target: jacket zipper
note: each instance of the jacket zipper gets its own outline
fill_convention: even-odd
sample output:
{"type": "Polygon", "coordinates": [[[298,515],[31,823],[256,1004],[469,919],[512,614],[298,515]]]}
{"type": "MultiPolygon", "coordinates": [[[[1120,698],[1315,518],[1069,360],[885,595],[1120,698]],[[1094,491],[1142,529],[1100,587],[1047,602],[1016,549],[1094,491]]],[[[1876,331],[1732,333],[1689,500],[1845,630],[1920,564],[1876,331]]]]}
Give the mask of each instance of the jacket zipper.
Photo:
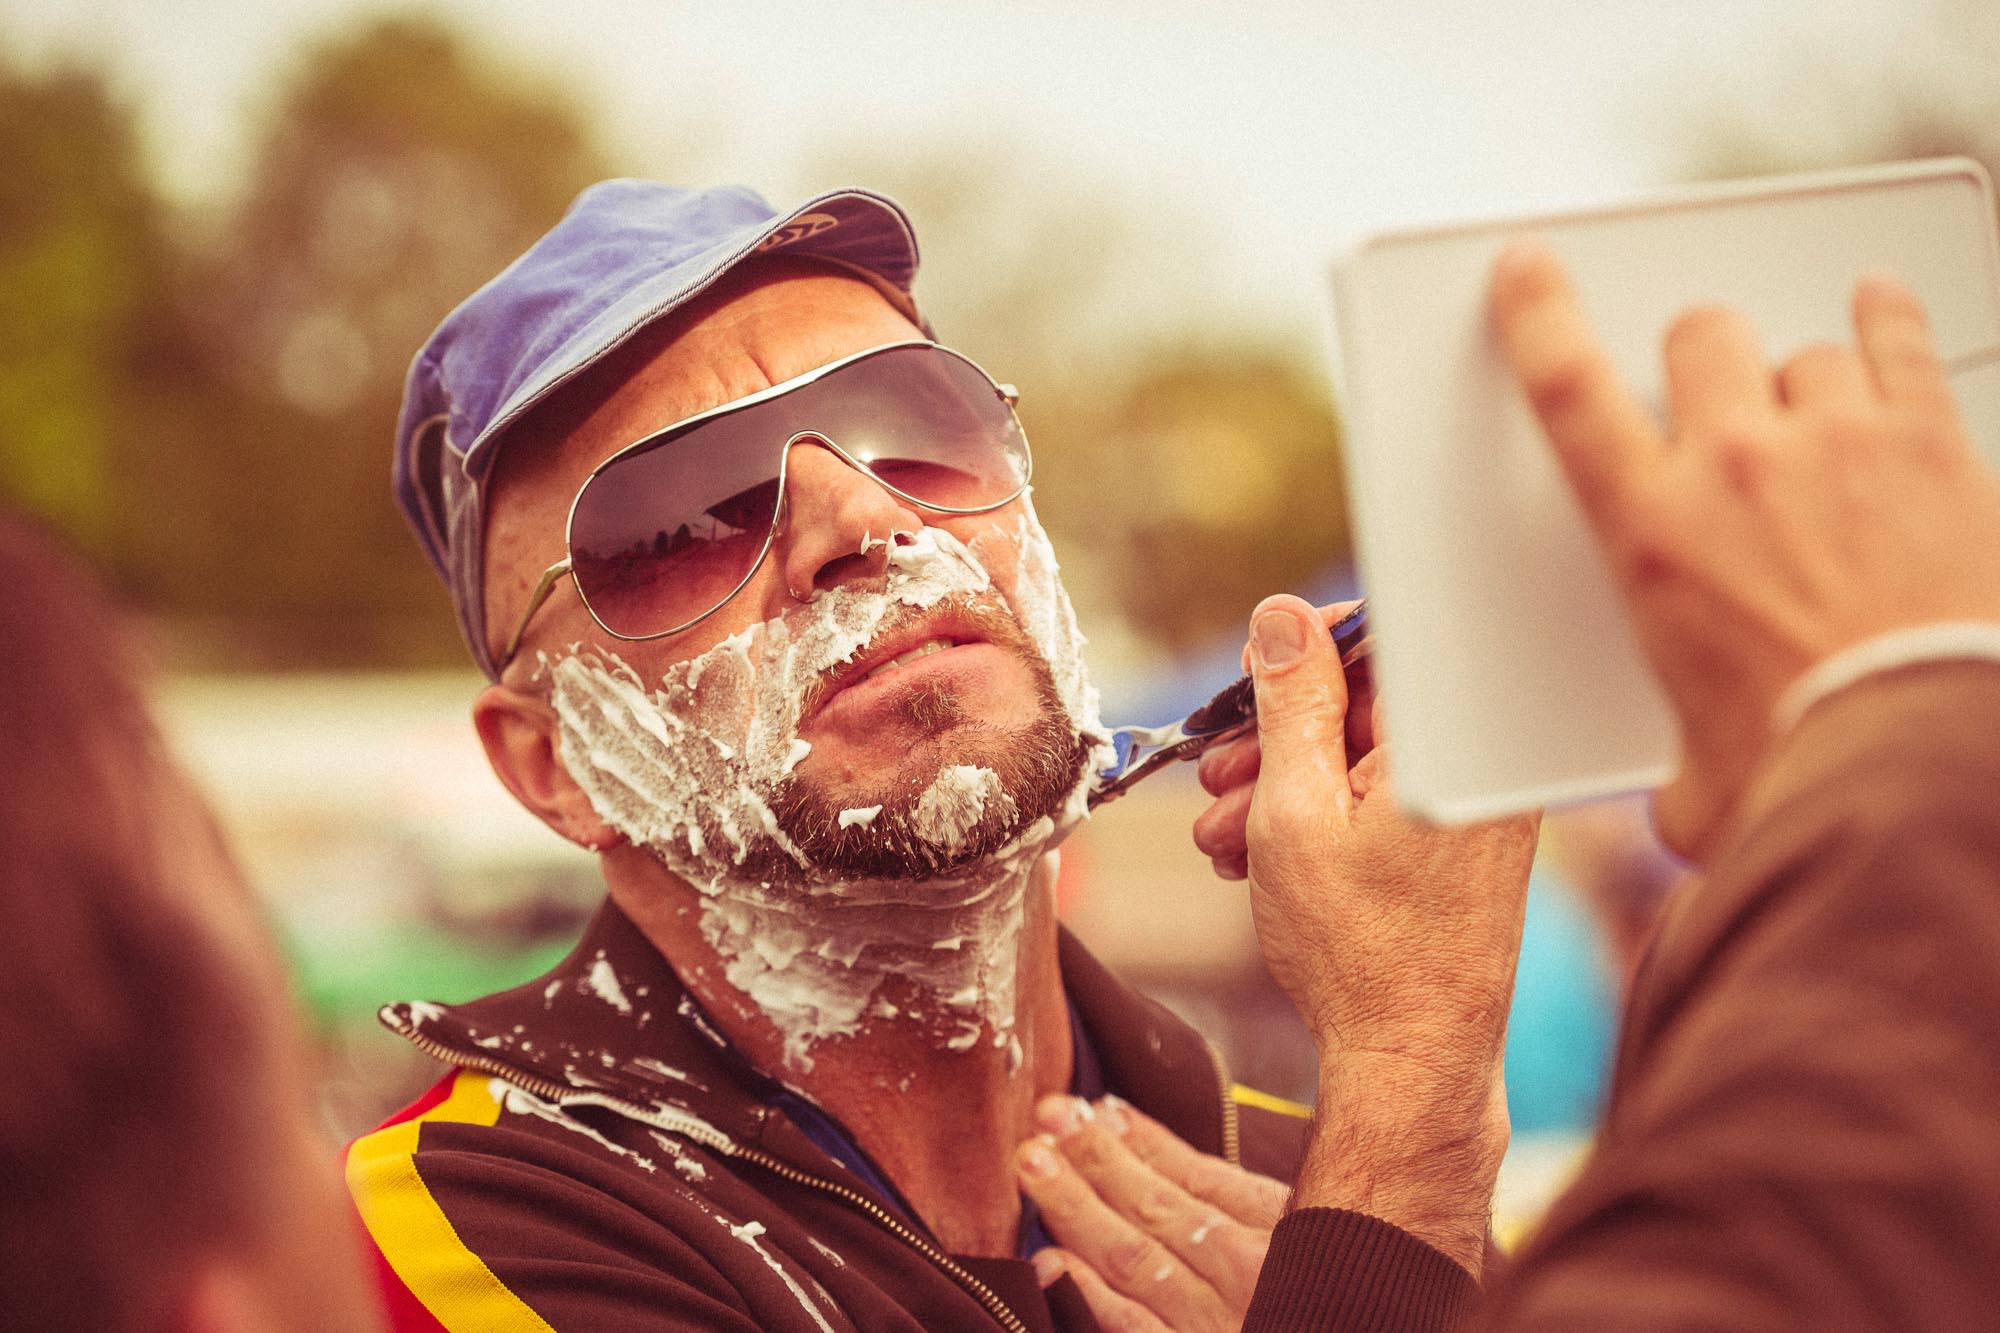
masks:
{"type": "Polygon", "coordinates": [[[1233,1082],[1221,1052],[1211,1043],[1204,1041],[1203,1045],[1211,1061],[1217,1080],[1221,1106],[1223,1156],[1229,1163],[1240,1167],[1240,1120],[1238,1107],[1232,1092],[1233,1082]]]}
{"type": "Polygon", "coordinates": [[[951,1261],[947,1255],[865,1196],[845,1186],[808,1174],[757,1150],[737,1148],[733,1155],[762,1166],[780,1177],[823,1190],[853,1205],[922,1254],[982,1304],[992,1318],[1010,1333],[1028,1333],[1026,1326],[995,1293],[978,1279],[951,1261]]]}
{"type": "Polygon", "coordinates": [[[654,1111],[617,1097],[596,1093],[577,1094],[576,1088],[525,1074],[491,1058],[460,1052],[413,1030],[400,1034],[435,1059],[496,1077],[556,1105],[600,1105],[641,1123],[678,1133],[724,1155],[755,1164],[791,1182],[815,1188],[852,1205],[913,1248],[975,1298],[1007,1333],[1029,1333],[1025,1325],[989,1287],[951,1260],[948,1255],[864,1195],[837,1182],[814,1176],[759,1150],[743,1147],[703,1122],[654,1111]]]}

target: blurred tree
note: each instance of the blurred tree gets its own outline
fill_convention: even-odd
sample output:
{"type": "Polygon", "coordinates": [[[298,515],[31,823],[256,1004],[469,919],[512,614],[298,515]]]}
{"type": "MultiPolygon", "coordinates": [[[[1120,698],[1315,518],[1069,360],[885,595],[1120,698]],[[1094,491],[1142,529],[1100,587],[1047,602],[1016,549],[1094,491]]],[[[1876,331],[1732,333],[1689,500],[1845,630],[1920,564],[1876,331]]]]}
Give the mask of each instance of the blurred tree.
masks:
{"type": "Polygon", "coordinates": [[[1098,377],[1085,365],[1055,393],[1024,399],[1022,413],[1037,453],[1036,502],[1072,573],[1086,560],[1091,566],[1073,589],[1084,612],[1117,624],[1173,653],[1240,631],[1252,606],[1266,594],[1306,585],[1330,565],[1349,559],[1350,546],[1335,419],[1323,386],[1292,350],[1190,343],[1155,349],[1140,372],[1098,377]]]}
{"type": "Polygon", "coordinates": [[[208,404],[175,449],[140,461],[176,524],[155,526],[147,563],[159,601],[238,627],[227,653],[277,663],[413,665],[463,661],[442,595],[391,503],[386,483],[393,427],[407,362],[439,318],[554,223],[579,188],[608,173],[581,110],[548,84],[485,58],[448,30],[428,20],[388,19],[320,43],[307,52],[280,93],[241,204],[199,258],[188,300],[206,361],[232,391],[227,402],[208,404]]]}
{"type": "Polygon", "coordinates": [[[126,432],[149,429],[155,417],[144,370],[157,348],[157,332],[168,324],[169,281],[162,213],[141,164],[132,112],[112,99],[100,77],[72,68],[34,77],[0,62],[0,233],[0,358],[0,489],[14,502],[42,515],[101,561],[121,558],[118,481],[114,465],[126,432]]]}
{"type": "Polygon", "coordinates": [[[983,140],[969,128],[948,138],[921,134],[887,144],[826,146],[813,155],[814,189],[853,183],[890,194],[915,218],[924,253],[919,295],[949,342],[986,362],[998,376],[1039,384],[1082,363],[1095,370],[1135,355],[1129,338],[1107,337],[1122,279],[1119,258],[1135,249],[1134,204],[1103,181],[1079,177],[1013,143],[1000,131],[983,140]]]}

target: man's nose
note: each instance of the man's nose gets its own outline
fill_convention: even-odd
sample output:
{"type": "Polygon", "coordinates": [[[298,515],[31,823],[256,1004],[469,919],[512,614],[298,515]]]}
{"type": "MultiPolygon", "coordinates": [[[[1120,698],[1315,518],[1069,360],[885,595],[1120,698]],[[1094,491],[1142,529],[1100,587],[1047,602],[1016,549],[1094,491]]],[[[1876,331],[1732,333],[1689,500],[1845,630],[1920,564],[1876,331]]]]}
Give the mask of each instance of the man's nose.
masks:
{"type": "Polygon", "coordinates": [[[877,575],[886,567],[886,546],[897,532],[915,532],[925,525],[921,514],[869,475],[817,441],[808,438],[792,446],[788,462],[785,499],[786,517],[777,548],[787,588],[796,598],[852,580],[877,575]]]}

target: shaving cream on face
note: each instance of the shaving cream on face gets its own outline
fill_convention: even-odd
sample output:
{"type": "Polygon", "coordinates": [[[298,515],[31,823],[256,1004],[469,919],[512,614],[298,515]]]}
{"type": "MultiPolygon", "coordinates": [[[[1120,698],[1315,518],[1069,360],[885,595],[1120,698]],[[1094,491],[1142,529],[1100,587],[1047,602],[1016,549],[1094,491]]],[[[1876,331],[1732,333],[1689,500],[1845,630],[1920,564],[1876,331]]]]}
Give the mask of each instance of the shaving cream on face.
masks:
{"type": "Polygon", "coordinates": [[[991,769],[970,765],[951,765],[944,768],[920,796],[908,820],[913,831],[949,856],[960,850],[992,809],[1005,820],[1013,814],[1014,800],[1004,790],[999,775],[991,769]]]}
{"type": "Polygon", "coordinates": [[[935,996],[928,1022],[943,1047],[959,1049],[968,1028],[1004,1041],[1014,1022],[1016,946],[1030,874],[1055,832],[1083,816],[1088,775],[1108,761],[1108,747],[1080,655],[1082,644],[1046,537],[1024,499],[1018,525],[985,529],[970,546],[931,526],[887,550],[888,574],[879,585],[839,587],[668,669],[655,686],[611,655],[573,652],[544,662],[551,678],[561,757],[603,819],[701,893],[703,936],[723,960],[727,982],[760,1008],[785,1036],[786,1061],[808,1070],[812,1042],[857,1031],[882,981],[896,974],[935,996]],[[854,837],[885,828],[924,847],[948,871],[927,876],[870,878],[828,873],[783,828],[773,808],[810,748],[796,734],[806,697],[829,669],[852,658],[886,626],[951,598],[1012,617],[1044,660],[1067,737],[1083,737],[1089,751],[1072,784],[1047,813],[1023,814],[999,772],[976,762],[946,763],[923,783],[908,809],[846,809],[837,822],[854,837]],[[1012,587],[996,589],[987,568],[1012,560],[1012,587]],[[982,838],[994,851],[957,863],[982,838]]]}

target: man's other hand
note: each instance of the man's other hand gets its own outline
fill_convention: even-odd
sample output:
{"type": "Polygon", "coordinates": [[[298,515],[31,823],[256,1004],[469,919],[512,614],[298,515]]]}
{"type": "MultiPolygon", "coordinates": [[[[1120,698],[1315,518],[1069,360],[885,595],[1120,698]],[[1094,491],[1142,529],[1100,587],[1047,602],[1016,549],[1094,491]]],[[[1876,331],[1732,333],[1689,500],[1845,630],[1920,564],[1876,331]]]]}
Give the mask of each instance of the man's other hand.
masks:
{"type": "Polygon", "coordinates": [[[1682,747],[1680,772],[1656,800],[1656,821],[1668,845],[1698,861],[1708,854],[1772,740],[1773,709],[1786,687],[1827,656],[1885,632],[1933,622],[2000,621],[2000,482],[1980,463],[1963,428],[1919,302],[1899,281],[1874,277],[1859,285],[1852,304],[1857,347],[1811,346],[1775,370],[1766,362],[1755,330],[1733,310],[1711,307],[1684,313],[1665,336],[1669,428],[1640,406],[1614,373],[1563,270],[1546,248],[1524,242],[1503,253],[1493,272],[1489,304],[1497,336],[1596,534],[1633,617],[1639,640],[1679,717],[1682,747]]]}
{"type": "Polygon", "coordinates": [[[1241,742],[1204,758],[1200,776],[1217,801],[1197,822],[1197,842],[1219,862],[1239,839],[1259,938],[1270,972],[1304,1016],[1320,1051],[1319,1121],[1296,1202],[1362,1211],[1413,1232],[1476,1275],[1481,1269],[1491,1191],[1508,1135],[1500,1061],[1539,818],[1523,817],[1461,829],[1428,826],[1402,816],[1392,801],[1385,751],[1378,744],[1349,769],[1347,684],[1321,614],[1296,597],[1273,597],[1253,615],[1250,653],[1259,720],[1255,753],[1241,742]]]}
{"type": "Polygon", "coordinates": [[[1233,1330],[1241,1328],[1275,1224],[1287,1199],[1287,1186],[1196,1150],[1161,1125],[1114,1097],[1094,1104],[1070,1097],[1049,1097],[1036,1107],[1044,1133],[1022,1144],[1015,1157],[1022,1190],[1039,1207],[1044,1224],[1061,1247],[1042,1250],[1033,1260],[1044,1287],[1067,1272],[1076,1282],[1103,1328],[1142,1333],[1164,1330],[1233,1330]]]}

